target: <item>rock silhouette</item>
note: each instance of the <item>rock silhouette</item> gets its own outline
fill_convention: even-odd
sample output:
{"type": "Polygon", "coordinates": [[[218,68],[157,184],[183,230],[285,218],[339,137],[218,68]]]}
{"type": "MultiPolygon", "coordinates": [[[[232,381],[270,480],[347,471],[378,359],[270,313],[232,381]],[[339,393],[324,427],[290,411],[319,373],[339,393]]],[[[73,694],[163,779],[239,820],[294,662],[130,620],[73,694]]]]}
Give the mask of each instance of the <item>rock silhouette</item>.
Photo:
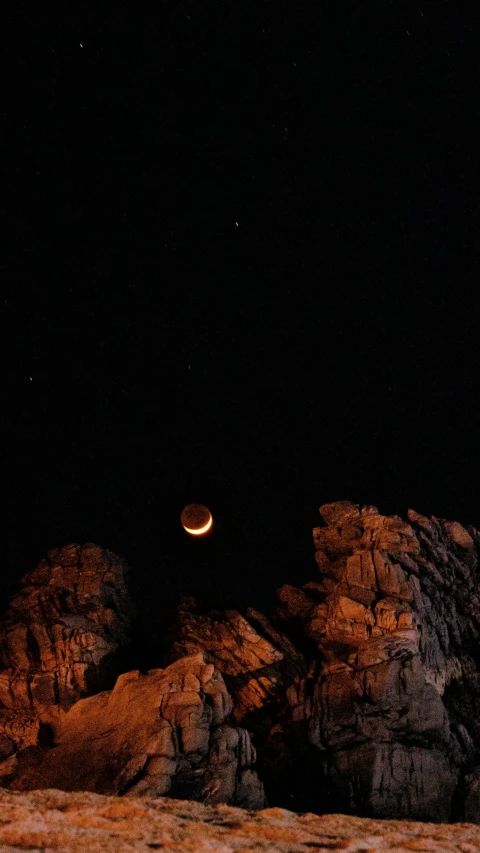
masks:
{"type": "Polygon", "coordinates": [[[478,558],[480,535],[474,528],[408,511],[408,520],[379,514],[376,508],[342,501],[320,507],[324,525],[313,529],[317,573],[312,560],[312,580],[301,587],[287,584],[278,589],[278,610],[267,615],[253,609],[200,612],[194,599],[182,598],[171,625],[169,651],[161,667],[144,675],[137,671],[120,675],[113,690],[102,691],[102,663],[128,641],[132,611],[125,585],[125,567],[120,558],[93,545],[61,548],[27,577],[24,589],[13,601],[0,635],[4,671],[0,673],[1,783],[12,788],[54,787],[112,794],[169,796],[257,808],[265,805],[264,784],[269,804],[306,811],[441,822],[464,820],[480,823],[480,687],[478,558]],[[72,605],[72,588],[85,570],[85,553],[90,576],[72,605]],[[45,742],[45,725],[50,727],[51,743],[45,742]]]}

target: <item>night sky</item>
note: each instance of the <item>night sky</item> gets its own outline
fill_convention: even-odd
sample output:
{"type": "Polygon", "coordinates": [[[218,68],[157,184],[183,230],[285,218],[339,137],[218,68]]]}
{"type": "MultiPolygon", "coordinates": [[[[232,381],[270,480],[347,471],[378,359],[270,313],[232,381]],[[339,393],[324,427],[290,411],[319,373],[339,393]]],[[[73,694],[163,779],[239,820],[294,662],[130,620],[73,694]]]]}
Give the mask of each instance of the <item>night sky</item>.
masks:
{"type": "Polygon", "coordinates": [[[3,608],[20,580],[53,546],[94,541],[126,557],[144,620],[152,620],[180,591],[260,606],[267,588],[316,578],[311,531],[322,503],[344,499],[404,515],[407,508],[480,526],[478,428],[479,357],[478,46],[480,23],[469,4],[453,2],[277,2],[233,0],[167,2],[138,11],[134,4],[60,4],[14,23],[4,51],[8,66],[2,111],[6,118],[1,273],[2,361],[3,608]],[[189,539],[180,526],[180,510],[191,501],[205,502],[216,518],[213,533],[203,541],[189,539]]]}

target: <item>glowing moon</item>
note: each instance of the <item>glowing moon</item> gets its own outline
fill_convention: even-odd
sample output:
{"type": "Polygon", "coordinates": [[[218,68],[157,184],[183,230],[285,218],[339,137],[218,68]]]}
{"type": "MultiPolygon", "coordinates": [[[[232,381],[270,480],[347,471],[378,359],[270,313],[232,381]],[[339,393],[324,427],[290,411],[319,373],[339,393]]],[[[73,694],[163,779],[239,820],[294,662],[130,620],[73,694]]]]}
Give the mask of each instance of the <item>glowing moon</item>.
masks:
{"type": "Polygon", "coordinates": [[[185,530],[190,534],[198,536],[207,532],[212,527],[213,519],[211,514],[207,507],[203,505],[194,503],[185,507],[181,514],[181,523],[185,530]]]}

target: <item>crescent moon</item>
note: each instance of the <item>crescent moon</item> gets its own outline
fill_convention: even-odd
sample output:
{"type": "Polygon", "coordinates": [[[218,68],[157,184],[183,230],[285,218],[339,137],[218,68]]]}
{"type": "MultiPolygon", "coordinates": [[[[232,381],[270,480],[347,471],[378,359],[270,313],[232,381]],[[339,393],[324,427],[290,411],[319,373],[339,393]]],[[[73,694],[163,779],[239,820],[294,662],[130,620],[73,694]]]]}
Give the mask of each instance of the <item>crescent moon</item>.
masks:
{"type": "Polygon", "coordinates": [[[200,535],[207,532],[211,528],[213,520],[211,513],[209,519],[203,527],[196,529],[192,529],[185,526],[184,525],[184,529],[188,532],[194,535],[200,535]]]}

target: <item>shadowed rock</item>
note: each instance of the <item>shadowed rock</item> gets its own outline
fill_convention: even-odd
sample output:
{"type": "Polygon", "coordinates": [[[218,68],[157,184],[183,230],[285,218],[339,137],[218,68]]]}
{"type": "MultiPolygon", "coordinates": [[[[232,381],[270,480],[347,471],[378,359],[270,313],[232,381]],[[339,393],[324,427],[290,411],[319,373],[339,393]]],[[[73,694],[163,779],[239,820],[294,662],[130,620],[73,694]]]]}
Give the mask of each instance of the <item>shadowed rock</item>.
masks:
{"type": "Polygon", "coordinates": [[[318,811],[333,810],[368,815],[442,821],[480,814],[479,776],[480,752],[480,659],[478,642],[480,623],[477,564],[480,538],[477,530],[409,511],[409,521],[380,515],[374,506],[360,507],[345,501],[323,506],[319,511],[327,525],[313,529],[319,577],[300,588],[286,584],[277,591],[280,602],[277,614],[270,619],[250,609],[243,618],[233,610],[214,617],[197,614],[191,601],[178,611],[173,654],[202,648],[224,675],[234,702],[234,716],[256,734],[263,776],[270,802],[318,811]]]}
{"type": "Polygon", "coordinates": [[[319,650],[307,676],[295,679],[287,694],[293,727],[307,729],[306,740],[317,751],[324,781],[324,805],[352,813],[442,821],[461,816],[461,805],[456,794],[468,767],[471,772],[479,760],[480,730],[478,670],[478,612],[476,608],[478,533],[455,523],[425,518],[410,510],[408,524],[397,517],[383,517],[375,509],[342,502],[321,507],[320,512],[327,525],[313,531],[321,579],[300,589],[285,585],[278,592],[282,605],[279,612],[284,622],[300,624],[319,650]]]}
{"type": "Polygon", "coordinates": [[[320,813],[337,812],[376,817],[431,821],[480,820],[480,604],[478,574],[479,534],[474,528],[408,511],[408,521],[343,501],[319,508],[325,524],[312,531],[319,576],[300,587],[287,583],[278,589],[278,611],[268,616],[253,609],[200,612],[193,599],[183,598],[169,629],[171,638],[166,669],[125,673],[107,693],[104,664],[127,638],[131,611],[119,558],[94,546],[84,546],[96,561],[85,569],[85,557],[78,545],[61,550],[62,560],[50,556],[26,580],[24,591],[13,601],[0,640],[4,671],[0,676],[0,778],[13,787],[55,786],[125,794],[152,794],[256,807],[263,802],[263,781],[271,804],[320,813]],[[103,573],[105,554],[118,568],[103,573]],[[104,693],[82,698],[103,688],[104,693]]]}

